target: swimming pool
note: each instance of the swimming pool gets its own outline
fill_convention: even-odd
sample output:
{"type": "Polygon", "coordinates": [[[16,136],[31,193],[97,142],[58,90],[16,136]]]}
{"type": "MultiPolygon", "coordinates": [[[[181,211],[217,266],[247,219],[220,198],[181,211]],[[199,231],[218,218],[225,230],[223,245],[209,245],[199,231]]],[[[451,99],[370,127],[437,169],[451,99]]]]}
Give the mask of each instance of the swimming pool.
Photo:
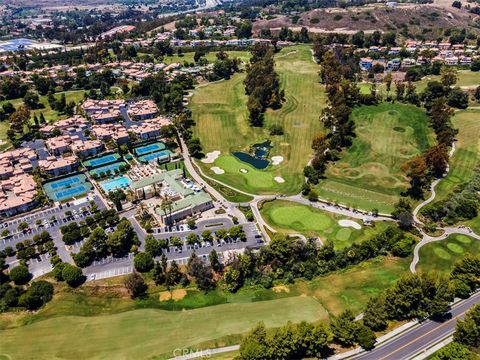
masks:
{"type": "Polygon", "coordinates": [[[121,177],[119,177],[114,179],[101,182],[99,184],[106,193],[116,189],[127,189],[129,186],[131,182],[129,178],[125,176],[121,177]]]}
{"type": "Polygon", "coordinates": [[[139,147],[135,149],[135,153],[137,156],[141,156],[147,154],[158,151],[163,150],[166,148],[165,144],[161,142],[158,142],[139,147]]]}
{"type": "Polygon", "coordinates": [[[84,166],[90,169],[93,168],[105,165],[111,163],[116,162],[120,157],[118,154],[114,153],[115,154],[110,154],[97,158],[89,159],[84,162],[84,166]]]}
{"type": "Polygon", "coordinates": [[[164,150],[156,152],[150,154],[139,157],[138,160],[142,162],[149,162],[156,159],[169,161],[171,157],[174,154],[169,150],[164,150]]]}
{"type": "Polygon", "coordinates": [[[56,201],[62,201],[70,199],[70,198],[82,195],[88,192],[92,189],[92,185],[87,181],[85,175],[81,174],[80,174],[43,184],[44,189],[46,194],[51,200],[56,201]]]}
{"type": "Polygon", "coordinates": [[[100,167],[96,168],[93,169],[89,171],[90,175],[92,175],[97,174],[99,177],[101,173],[107,174],[108,170],[110,170],[111,174],[115,174],[115,169],[120,170],[120,167],[126,165],[126,163],[122,161],[123,162],[119,162],[100,167]]]}

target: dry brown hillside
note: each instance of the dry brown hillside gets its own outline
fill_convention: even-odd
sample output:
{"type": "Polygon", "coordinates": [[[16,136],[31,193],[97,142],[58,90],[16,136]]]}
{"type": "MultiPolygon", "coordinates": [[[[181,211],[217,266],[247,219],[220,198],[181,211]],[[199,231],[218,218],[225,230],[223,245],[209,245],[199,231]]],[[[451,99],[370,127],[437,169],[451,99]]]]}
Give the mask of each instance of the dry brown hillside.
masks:
{"type": "Polygon", "coordinates": [[[479,34],[480,30],[474,26],[479,17],[464,10],[459,10],[452,7],[448,8],[435,5],[418,5],[411,4],[390,8],[383,5],[379,6],[359,7],[345,9],[318,9],[300,14],[300,18],[295,25],[292,21],[292,17],[283,16],[270,20],[261,20],[254,23],[254,30],[258,31],[263,28],[269,28],[274,31],[284,26],[299,30],[302,26],[308,28],[312,32],[337,32],[352,33],[362,30],[368,33],[376,30],[401,32],[405,27],[411,35],[422,33],[428,38],[436,38],[447,28],[462,28],[467,27],[479,34]]]}

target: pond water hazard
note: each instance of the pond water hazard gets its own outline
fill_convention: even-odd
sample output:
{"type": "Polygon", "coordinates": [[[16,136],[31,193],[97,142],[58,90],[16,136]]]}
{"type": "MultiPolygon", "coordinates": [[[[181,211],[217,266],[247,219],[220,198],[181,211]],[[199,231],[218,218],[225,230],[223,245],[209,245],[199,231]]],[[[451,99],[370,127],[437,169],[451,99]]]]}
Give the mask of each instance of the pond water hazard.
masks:
{"type": "Polygon", "coordinates": [[[250,153],[243,152],[239,151],[233,152],[233,155],[240,160],[249,164],[258,169],[263,169],[267,168],[270,162],[267,158],[272,147],[270,140],[266,140],[266,141],[252,145],[250,153]]]}

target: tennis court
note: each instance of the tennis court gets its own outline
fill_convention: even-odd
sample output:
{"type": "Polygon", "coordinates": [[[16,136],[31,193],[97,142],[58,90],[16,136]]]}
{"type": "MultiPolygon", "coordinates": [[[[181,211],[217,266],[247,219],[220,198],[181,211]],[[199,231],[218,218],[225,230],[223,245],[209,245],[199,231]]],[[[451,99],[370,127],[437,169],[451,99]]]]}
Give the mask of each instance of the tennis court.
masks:
{"type": "Polygon", "coordinates": [[[164,150],[152,153],[139,157],[138,160],[145,163],[150,161],[157,160],[163,162],[170,161],[171,157],[174,154],[169,150],[164,150]]]}
{"type": "Polygon", "coordinates": [[[62,201],[66,200],[83,195],[87,193],[92,189],[92,185],[86,181],[86,176],[82,174],[78,174],[73,176],[43,184],[44,189],[46,194],[51,200],[56,201],[62,201]]]}
{"type": "Polygon", "coordinates": [[[141,156],[158,151],[163,150],[166,148],[165,144],[162,142],[157,142],[150,144],[146,145],[135,148],[135,153],[137,156],[141,156]]]}
{"type": "Polygon", "coordinates": [[[89,171],[90,175],[94,175],[95,174],[99,176],[103,173],[104,175],[108,175],[110,170],[110,174],[115,174],[116,170],[119,172],[120,171],[120,167],[125,166],[126,166],[126,162],[121,161],[104,166],[96,168],[93,169],[89,171]]]}
{"type": "Polygon", "coordinates": [[[116,153],[112,154],[110,154],[102,156],[103,157],[89,159],[87,160],[83,163],[86,168],[90,169],[109,164],[117,161],[120,159],[120,155],[116,153]]]}

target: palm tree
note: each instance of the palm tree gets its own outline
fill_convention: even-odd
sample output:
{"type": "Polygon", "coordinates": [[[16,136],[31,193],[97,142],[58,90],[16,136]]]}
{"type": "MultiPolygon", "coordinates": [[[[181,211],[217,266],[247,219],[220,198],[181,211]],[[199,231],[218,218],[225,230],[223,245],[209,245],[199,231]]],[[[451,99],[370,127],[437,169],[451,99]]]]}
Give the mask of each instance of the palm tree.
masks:
{"type": "Polygon", "coordinates": [[[170,197],[170,196],[164,194],[163,200],[162,201],[161,208],[164,212],[166,217],[167,215],[167,209],[169,212],[169,222],[171,225],[172,221],[171,213],[172,211],[172,201],[170,197]]]}

